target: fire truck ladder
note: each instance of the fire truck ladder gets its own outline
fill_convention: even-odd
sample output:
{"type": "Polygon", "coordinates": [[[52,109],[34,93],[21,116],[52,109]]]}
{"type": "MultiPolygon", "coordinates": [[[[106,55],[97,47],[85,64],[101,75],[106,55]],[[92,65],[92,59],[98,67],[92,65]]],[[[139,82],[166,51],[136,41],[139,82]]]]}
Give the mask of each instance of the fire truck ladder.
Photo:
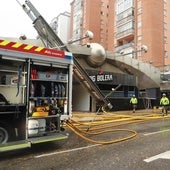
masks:
{"type": "MultiPolygon", "coordinates": [[[[37,31],[41,39],[46,47],[54,48],[57,49],[62,50],[69,51],[67,47],[55,33],[49,25],[45,20],[40,14],[30,1],[26,0],[25,3],[26,4],[21,5],[18,0],[16,0],[20,5],[33,22],[34,27],[37,31]]],[[[74,64],[73,69],[74,75],[77,80],[86,88],[92,97],[96,99],[96,102],[105,107],[107,107],[111,110],[112,106],[110,102],[107,97],[105,97],[96,84],[97,83],[94,83],[88,75],[87,73],[81,66],[75,57],[73,57],[74,64]]]]}

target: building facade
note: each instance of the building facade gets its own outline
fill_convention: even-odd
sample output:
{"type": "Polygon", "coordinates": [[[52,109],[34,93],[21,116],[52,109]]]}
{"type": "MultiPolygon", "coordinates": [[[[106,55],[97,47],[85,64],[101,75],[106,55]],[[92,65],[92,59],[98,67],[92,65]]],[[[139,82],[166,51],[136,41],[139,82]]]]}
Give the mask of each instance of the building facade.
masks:
{"type": "Polygon", "coordinates": [[[57,17],[53,18],[50,24],[50,25],[55,32],[61,39],[64,43],[67,43],[69,41],[70,33],[70,13],[68,12],[62,12],[64,13],[60,13],[57,17]]]}
{"type": "MultiPolygon", "coordinates": [[[[161,69],[161,71],[166,72],[170,70],[170,59],[169,55],[170,39],[170,31],[168,31],[170,20],[170,0],[161,0],[157,1],[153,0],[74,0],[71,4],[71,30],[70,35],[73,39],[77,39],[82,37],[86,30],[91,30],[94,34],[94,39],[90,42],[96,42],[100,44],[107,50],[126,54],[131,52],[130,56],[142,61],[152,64],[152,65],[161,69]],[[144,53],[139,50],[145,44],[148,48],[148,52],[144,53]]],[[[83,40],[82,44],[88,40],[83,40]]]]}
{"type": "MultiPolygon", "coordinates": [[[[160,69],[163,75],[164,75],[166,71],[166,77],[169,73],[170,76],[170,60],[169,56],[170,38],[170,31],[168,31],[170,14],[170,0],[161,0],[157,1],[153,0],[73,0],[71,4],[71,26],[70,37],[73,39],[78,39],[82,37],[88,29],[94,33],[94,39],[90,41],[86,39],[78,43],[82,45],[87,43],[87,41],[91,43],[95,42],[100,44],[106,49],[104,50],[112,51],[121,55],[125,55],[136,59],[154,66],[160,69]],[[141,50],[144,46],[148,48],[147,53],[141,50]]],[[[136,90],[135,86],[128,85],[127,82],[119,82],[124,85],[119,89],[120,98],[127,99],[132,93],[139,94],[141,93],[136,90]],[[129,92],[128,89],[133,89],[129,92]]],[[[98,84],[102,90],[109,82],[105,83],[98,83],[98,84]]],[[[159,90],[155,88],[155,94],[152,96],[157,96],[159,90]]],[[[111,74],[116,72],[113,70],[111,74]]],[[[118,86],[115,83],[114,86],[118,86]]]]}
{"type": "MultiPolygon", "coordinates": [[[[72,27],[71,34],[70,36],[74,39],[77,39],[83,36],[88,29],[94,33],[94,37],[92,41],[90,42],[96,42],[100,44],[107,50],[109,50],[109,46],[113,51],[113,39],[114,33],[113,28],[113,14],[114,14],[112,6],[114,5],[114,1],[106,0],[78,0],[74,0],[71,4],[71,23],[72,27]],[[112,42],[112,47],[110,43],[110,42],[112,42]]],[[[86,40],[82,40],[81,44],[85,43],[88,41],[86,40]]]]}
{"type": "Polygon", "coordinates": [[[116,52],[124,51],[125,53],[132,52],[132,57],[136,58],[143,61],[151,64],[162,69],[168,64],[167,57],[167,51],[166,53],[167,46],[164,40],[167,39],[167,27],[165,11],[167,4],[164,0],[160,1],[148,0],[150,1],[142,0],[117,0],[116,2],[115,25],[115,29],[114,46],[116,52]],[[143,46],[141,45],[145,45],[149,48],[147,53],[135,52],[143,46]]]}

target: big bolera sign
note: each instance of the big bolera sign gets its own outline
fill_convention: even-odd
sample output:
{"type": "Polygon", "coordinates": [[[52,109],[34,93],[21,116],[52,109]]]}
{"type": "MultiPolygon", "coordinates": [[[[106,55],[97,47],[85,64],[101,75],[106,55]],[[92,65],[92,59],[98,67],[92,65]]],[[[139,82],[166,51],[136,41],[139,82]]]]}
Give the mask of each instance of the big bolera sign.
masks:
{"type": "Polygon", "coordinates": [[[111,74],[104,74],[100,75],[93,75],[89,77],[91,78],[93,82],[98,82],[111,81],[113,80],[113,75],[111,74]]]}

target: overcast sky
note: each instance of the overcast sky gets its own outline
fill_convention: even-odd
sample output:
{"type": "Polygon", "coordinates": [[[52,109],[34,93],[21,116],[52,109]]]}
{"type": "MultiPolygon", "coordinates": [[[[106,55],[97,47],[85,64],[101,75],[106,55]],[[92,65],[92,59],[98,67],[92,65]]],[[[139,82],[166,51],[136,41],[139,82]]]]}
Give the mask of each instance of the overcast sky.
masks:
{"type": "MultiPolygon", "coordinates": [[[[21,35],[25,34],[28,38],[35,38],[37,34],[37,33],[32,24],[32,21],[17,2],[16,0],[1,0],[0,7],[1,14],[0,17],[0,26],[1,24],[0,31],[0,37],[17,37],[17,38],[21,35]]],[[[50,23],[52,19],[58,15],[58,14],[66,11],[70,12],[70,2],[72,2],[72,0],[30,0],[31,2],[45,19],[48,23],[50,23]]],[[[17,0],[22,4],[26,1],[24,0],[17,0]]]]}

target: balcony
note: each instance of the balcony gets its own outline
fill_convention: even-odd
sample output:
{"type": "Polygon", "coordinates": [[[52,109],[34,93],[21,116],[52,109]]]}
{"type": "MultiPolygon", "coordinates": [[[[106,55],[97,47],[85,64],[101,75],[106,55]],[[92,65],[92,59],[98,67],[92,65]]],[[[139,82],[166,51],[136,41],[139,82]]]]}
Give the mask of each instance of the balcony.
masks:
{"type": "Polygon", "coordinates": [[[119,24],[124,23],[130,20],[134,20],[134,9],[135,8],[131,7],[126,10],[118,14],[116,17],[117,18],[116,25],[121,25],[119,24]]]}
{"type": "Polygon", "coordinates": [[[135,21],[135,17],[131,15],[132,16],[127,16],[127,17],[120,20],[118,20],[116,21],[116,25],[117,27],[130,21],[134,21],[133,22],[135,21]]]}
{"type": "Polygon", "coordinates": [[[135,29],[133,28],[132,28],[125,30],[126,31],[118,32],[116,34],[116,38],[117,40],[123,38],[131,36],[134,36],[135,34],[135,29]]]}
{"type": "Polygon", "coordinates": [[[115,52],[119,53],[121,51],[128,48],[133,48],[134,46],[134,42],[130,42],[132,43],[127,43],[120,46],[115,47],[115,52]]]}

